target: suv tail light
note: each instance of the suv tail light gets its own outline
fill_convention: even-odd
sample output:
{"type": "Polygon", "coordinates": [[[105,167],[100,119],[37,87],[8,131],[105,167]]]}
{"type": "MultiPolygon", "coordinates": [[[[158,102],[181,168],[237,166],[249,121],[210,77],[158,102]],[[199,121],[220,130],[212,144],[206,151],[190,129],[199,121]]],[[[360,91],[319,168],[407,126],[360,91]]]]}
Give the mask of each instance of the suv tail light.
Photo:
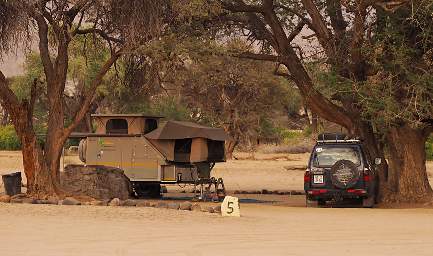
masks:
{"type": "Polygon", "coordinates": [[[371,180],[371,178],[370,173],[368,169],[364,169],[363,176],[364,183],[365,182],[370,182],[371,180]]]}
{"type": "Polygon", "coordinates": [[[307,170],[304,174],[304,181],[305,183],[309,183],[311,180],[311,176],[310,171],[307,170]]]}

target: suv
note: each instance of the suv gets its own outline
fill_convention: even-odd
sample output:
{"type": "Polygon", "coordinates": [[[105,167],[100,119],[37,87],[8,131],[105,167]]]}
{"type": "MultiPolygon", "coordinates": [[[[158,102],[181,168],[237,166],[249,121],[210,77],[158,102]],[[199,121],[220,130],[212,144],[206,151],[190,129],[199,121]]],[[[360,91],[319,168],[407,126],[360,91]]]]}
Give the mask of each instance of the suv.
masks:
{"type": "MultiPolygon", "coordinates": [[[[311,154],[307,169],[304,176],[304,189],[306,193],[306,201],[307,207],[325,205],[327,201],[332,201],[340,202],[346,199],[354,199],[362,203],[363,207],[373,207],[376,200],[378,185],[377,173],[374,167],[371,163],[370,157],[367,151],[363,146],[361,141],[356,139],[346,139],[345,134],[320,134],[311,154]]],[[[376,158],[374,164],[380,164],[380,158],[376,158]]]]}

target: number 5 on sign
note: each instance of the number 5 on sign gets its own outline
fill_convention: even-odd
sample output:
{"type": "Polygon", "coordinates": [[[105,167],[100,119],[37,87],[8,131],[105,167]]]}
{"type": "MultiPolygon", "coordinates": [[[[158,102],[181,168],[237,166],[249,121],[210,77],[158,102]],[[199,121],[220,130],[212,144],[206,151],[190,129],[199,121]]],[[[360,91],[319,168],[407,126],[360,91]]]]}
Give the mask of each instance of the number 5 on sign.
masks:
{"type": "Polygon", "coordinates": [[[227,196],[226,196],[223,201],[221,206],[221,210],[222,216],[229,216],[240,217],[240,211],[239,200],[237,197],[227,196]]]}

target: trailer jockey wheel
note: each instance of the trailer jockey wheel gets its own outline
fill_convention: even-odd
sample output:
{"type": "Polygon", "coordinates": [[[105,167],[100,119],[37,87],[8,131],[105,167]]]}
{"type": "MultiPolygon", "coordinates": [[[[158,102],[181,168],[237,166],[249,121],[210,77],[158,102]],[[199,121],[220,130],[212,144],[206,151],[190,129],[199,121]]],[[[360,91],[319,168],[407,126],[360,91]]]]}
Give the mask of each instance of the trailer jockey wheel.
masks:
{"type": "Polygon", "coordinates": [[[160,184],[156,184],[141,182],[132,182],[133,188],[134,191],[137,197],[142,198],[160,198],[161,196],[161,186],[160,184]]]}

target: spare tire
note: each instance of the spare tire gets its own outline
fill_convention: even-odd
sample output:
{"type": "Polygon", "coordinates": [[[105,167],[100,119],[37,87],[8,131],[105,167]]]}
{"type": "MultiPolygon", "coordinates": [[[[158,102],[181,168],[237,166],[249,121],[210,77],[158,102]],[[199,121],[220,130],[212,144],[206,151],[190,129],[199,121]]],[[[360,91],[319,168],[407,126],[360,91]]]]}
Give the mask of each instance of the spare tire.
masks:
{"type": "Polygon", "coordinates": [[[79,142],[78,151],[79,159],[84,163],[86,163],[86,155],[87,145],[87,141],[88,140],[84,139],[79,142]]]}
{"type": "Polygon", "coordinates": [[[346,160],[338,160],[331,168],[331,173],[330,171],[332,183],[337,187],[342,189],[346,189],[352,187],[356,184],[358,180],[360,175],[358,170],[356,166],[352,161],[346,160]]]}

